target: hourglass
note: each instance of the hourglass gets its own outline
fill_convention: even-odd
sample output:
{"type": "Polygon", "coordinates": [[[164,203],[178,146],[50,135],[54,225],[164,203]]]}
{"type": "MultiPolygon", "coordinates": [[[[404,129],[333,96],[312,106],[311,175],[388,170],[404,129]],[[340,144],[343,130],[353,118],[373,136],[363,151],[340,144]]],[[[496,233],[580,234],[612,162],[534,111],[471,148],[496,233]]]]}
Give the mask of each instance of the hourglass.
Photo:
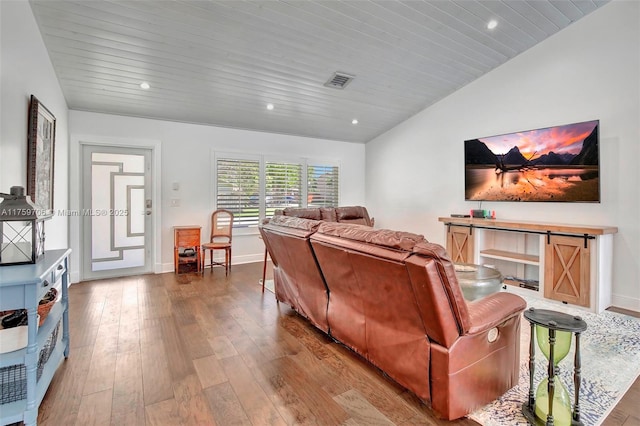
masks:
{"type": "Polygon", "coordinates": [[[531,323],[530,356],[529,365],[530,373],[528,401],[523,404],[522,410],[529,423],[534,425],[559,426],[581,426],[579,402],[579,395],[581,379],[580,334],[587,329],[586,322],[579,317],[553,311],[530,308],[524,312],[524,317],[531,323]],[[559,362],[565,358],[570,351],[572,334],[575,334],[576,346],[574,360],[574,376],[575,400],[572,408],[569,393],[557,374],[559,362]],[[547,376],[538,386],[534,394],[535,348],[535,340],[548,361],[547,376]]]}

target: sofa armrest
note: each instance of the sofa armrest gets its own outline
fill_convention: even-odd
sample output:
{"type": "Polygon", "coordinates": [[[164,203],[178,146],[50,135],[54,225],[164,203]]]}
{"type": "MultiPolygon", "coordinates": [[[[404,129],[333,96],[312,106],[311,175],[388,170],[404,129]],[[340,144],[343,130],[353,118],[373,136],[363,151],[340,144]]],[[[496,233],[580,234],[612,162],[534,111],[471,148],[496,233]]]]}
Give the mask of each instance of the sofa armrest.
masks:
{"type": "Polygon", "coordinates": [[[468,303],[468,308],[471,325],[467,334],[474,334],[481,333],[497,326],[509,319],[522,313],[526,307],[526,301],[522,298],[514,294],[503,292],[499,292],[468,303]]]}

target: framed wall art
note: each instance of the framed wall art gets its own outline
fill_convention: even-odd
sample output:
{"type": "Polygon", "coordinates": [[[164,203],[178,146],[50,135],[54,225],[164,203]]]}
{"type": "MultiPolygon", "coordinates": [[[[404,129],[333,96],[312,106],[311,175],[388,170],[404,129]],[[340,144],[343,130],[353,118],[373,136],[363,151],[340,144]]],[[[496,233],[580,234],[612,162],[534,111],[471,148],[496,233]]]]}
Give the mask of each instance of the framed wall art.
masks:
{"type": "Polygon", "coordinates": [[[44,216],[53,214],[54,174],[55,134],[56,120],[54,116],[45,106],[41,104],[35,96],[31,95],[29,108],[28,129],[27,172],[27,191],[40,215],[44,216]]]}

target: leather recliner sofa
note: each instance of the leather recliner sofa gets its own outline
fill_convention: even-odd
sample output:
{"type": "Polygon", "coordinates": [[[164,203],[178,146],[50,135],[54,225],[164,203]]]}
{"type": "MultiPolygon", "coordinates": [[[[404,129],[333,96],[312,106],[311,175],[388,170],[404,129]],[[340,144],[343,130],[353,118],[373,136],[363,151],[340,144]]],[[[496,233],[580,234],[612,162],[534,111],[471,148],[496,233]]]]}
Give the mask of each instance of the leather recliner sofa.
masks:
{"type": "Polygon", "coordinates": [[[363,226],[277,215],[259,228],[274,262],[275,293],[277,300],[288,304],[320,329],[359,354],[430,405],[438,417],[451,420],[461,417],[499,397],[518,382],[520,342],[520,317],[527,304],[521,297],[506,292],[496,293],[472,302],[465,301],[456,277],[454,266],[442,247],[428,242],[422,236],[405,232],[373,229],[363,226]]]}
{"type": "Polygon", "coordinates": [[[276,210],[274,215],[280,215],[297,217],[314,220],[318,220],[332,222],[358,224],[373,227],[376,219],[370,217],[366,208],[362,206],[343,206],[341,207],[300,208],[286,208],[282,210],[276,210]]]}

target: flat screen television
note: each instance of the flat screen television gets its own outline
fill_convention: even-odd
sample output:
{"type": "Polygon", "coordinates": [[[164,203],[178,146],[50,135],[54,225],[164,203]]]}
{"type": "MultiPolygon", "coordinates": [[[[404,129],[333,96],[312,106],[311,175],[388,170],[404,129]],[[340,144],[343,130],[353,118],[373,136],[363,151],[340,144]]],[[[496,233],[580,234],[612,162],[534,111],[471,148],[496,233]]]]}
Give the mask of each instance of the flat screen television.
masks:
{"type": "Polygon", "coordinates": [[[600,202],[599,163],[599,120],[576,123],[475,139],[465,140],[465,200],[470,201],[588,202],[600,202]]]}

